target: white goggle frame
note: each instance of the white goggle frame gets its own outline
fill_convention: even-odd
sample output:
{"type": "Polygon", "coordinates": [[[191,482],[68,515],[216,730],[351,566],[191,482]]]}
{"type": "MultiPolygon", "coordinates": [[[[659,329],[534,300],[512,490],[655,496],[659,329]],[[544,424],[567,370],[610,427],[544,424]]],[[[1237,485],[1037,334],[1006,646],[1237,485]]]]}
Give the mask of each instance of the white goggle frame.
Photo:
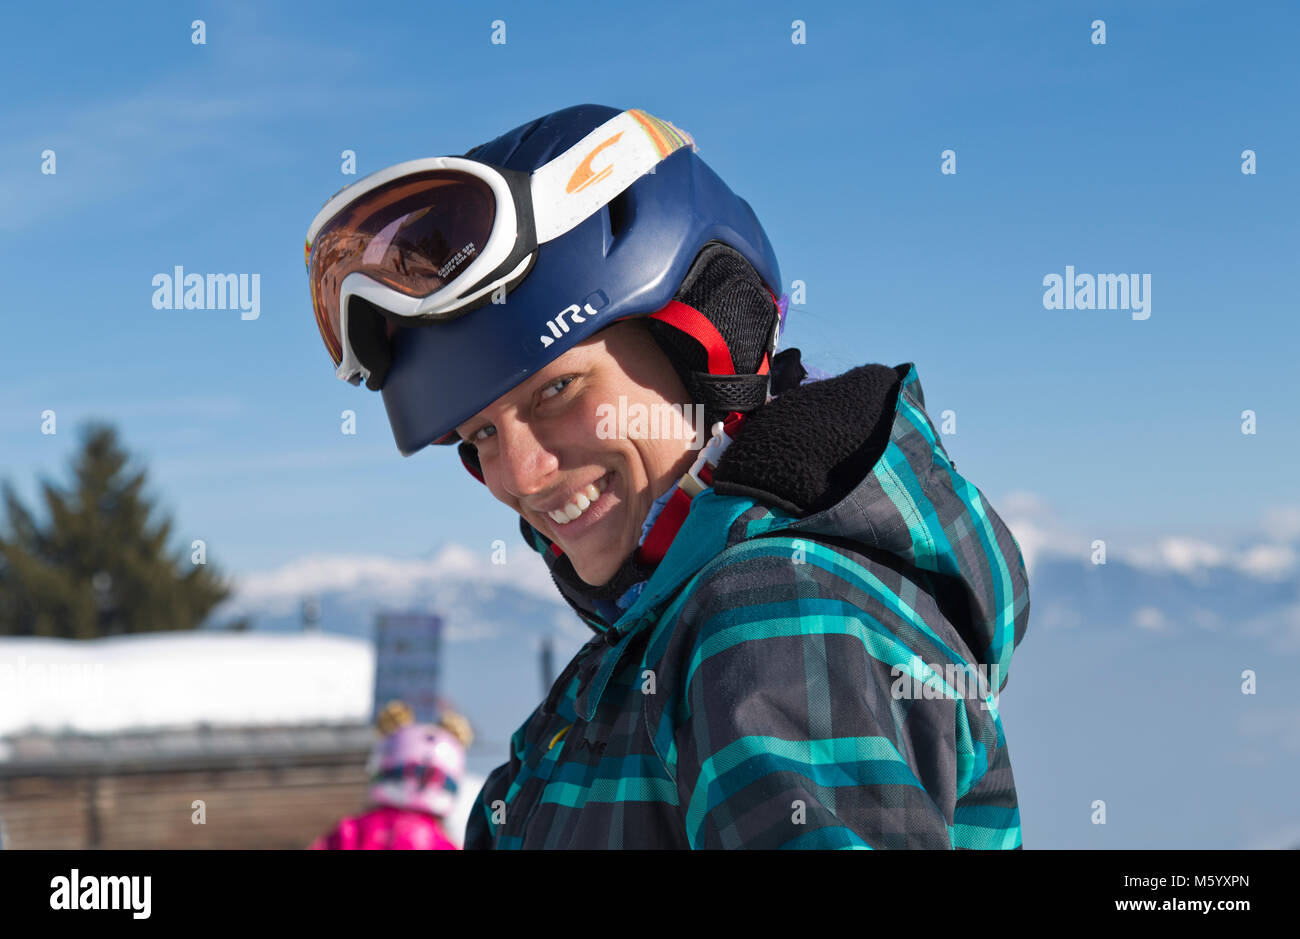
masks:
{"type": "MultiPolygon", "coordinates": [[[[448,283],[424,298],[409,296],[357,271],[342,279],[339,301],[341,360],[335,375],[354,384],[369,377],[369,370],[357,359],[348,339],[347,312],[349,298],[358,296],[397,316],[414,319],[448,318],[463,308],[521,275],[532,261],[530,253],[518,265],[464,297],[456,292],[488,275],[509,257],[519,238],[518,208],[506,179],[491,165],[461,157],[433,157],[402,162],[373,173],[335,193],[316,216],[308,230],[306,255],[309,270],[311,247],[322,228],[344,208],[374,189],[407,175],[441,169],[460,171],[484,180],[490,187],[496,201],[496,213],[489,238],[473,261],[448,283]]],[[[530,189],[537,245],[541,245],[568,232],[602,208],[670,154],[687,145],[697,149],[690,135],[635,108],[618,114],[531,174],[530,189]]]]}

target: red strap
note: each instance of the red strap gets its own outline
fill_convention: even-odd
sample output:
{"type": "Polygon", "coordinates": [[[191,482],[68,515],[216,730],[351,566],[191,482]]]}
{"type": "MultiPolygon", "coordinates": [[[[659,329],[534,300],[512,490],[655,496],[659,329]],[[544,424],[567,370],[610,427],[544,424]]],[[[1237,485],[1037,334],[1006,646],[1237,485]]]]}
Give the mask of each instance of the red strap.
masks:
{"type": "Polygon", "coordinates": [[[739,429],[743,424],[748,414],[741,412],[731,412],[724,420],[724,430],[728,435],[734,439],[739,429]]]}
{"type": "Polygon", "coordinates": [[[638,564],[656,564],[663,558],[690,510],[691,499],[683,489],[677,488],[671,497],[661,510],[645,540],[637,551],[638,564]]]}
{"type": "MultiPolygon", "coordinates": [[[[651,316],[675,327],[696,339],[706,350],[708,358],[708,373],[717,375],[736,374],[729,348],[713,323],[698,310],[680,301],[674,300],[651,316]]],[[[765,348],[762,362],[755,374],[766,375],[770,369],[769,353],[765,348]]]]}
{"type": "MultiPolygon", "coordinates": [[[[765,349],[762,362],[756,374],[761,375],[767,374],[770,368],[769,357],[769,350],[765,349]]],[[[772,299],[774,304],[779,307],[779,300],[769,288],[767,291],[772,299]]],[[[780,314],[778,308],[778,323],[780,319],[780,314]]]]}
{"type": "Polygon", "coordinates": [[[714,324],[698,310],[677,300],[672,300],[662,309],[649,315],[687,333],[701,343],[707,353],[708,373],[716,375],[731,375],[736,373],[728,346],[714,324]]]}

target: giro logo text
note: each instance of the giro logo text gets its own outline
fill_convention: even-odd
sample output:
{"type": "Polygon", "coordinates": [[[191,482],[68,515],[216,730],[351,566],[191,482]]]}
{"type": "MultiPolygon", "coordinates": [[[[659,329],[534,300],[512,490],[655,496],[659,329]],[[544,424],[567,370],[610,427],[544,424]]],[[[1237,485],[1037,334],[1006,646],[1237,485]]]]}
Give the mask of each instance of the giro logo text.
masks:
{"type": "Polygon", "coordinates": [[[92,876],[80,877],[78,869],[73,868],[69,877],[57,876],[51,880],[52,892],[49,905],[55,910],[131,910],[134,919],[148,919],[151,911],[151,876],[92,876]]]}
{"type": "Polygon", "coordinates": [[[541,335],[540,340],[543,348],[549,347],[558,338],[569,332],[571,324],[583,324],[588,316],[594,316],[609,302],[603,291],[597,290],[586,298],[580,305],[576,303],[570,305],[546,323],[551,335],[541,335]]]}

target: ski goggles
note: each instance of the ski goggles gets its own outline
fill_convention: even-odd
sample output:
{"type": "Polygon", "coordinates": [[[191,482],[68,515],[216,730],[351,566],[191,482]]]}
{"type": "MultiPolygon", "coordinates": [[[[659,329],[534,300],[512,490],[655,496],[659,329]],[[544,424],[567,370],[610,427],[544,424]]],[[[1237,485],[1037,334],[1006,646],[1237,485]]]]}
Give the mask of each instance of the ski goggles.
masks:
{"type": "Polygon", "coordinates": [[[316,322],[340,379],[374,388],[365,350],[375,342],[388,342],[398,327],[453,319],[504,295],[528,274],[539,247],[578,226],[680,147],[696,145],[690,135],[642,111],[633,108],[616,115],[561,154],[529,174],[462,157],[435,157],[404,162],[373,173],[337,192],[320,211],[307,232],[305,255],[316,322]],[[386,321],[382,337],[365,330],[349,331],[348,307],[354,296],[376,306],[386,321]]]}
{"type": "Polygon", "coordinates": [[[408,763],[383,769],[374,774],[371,779],[372,784],[414,782],[416,788],[422,790],[430,785],[454,794],[459,788],[456,780],[441,769],[421,764],[408,763]]]}

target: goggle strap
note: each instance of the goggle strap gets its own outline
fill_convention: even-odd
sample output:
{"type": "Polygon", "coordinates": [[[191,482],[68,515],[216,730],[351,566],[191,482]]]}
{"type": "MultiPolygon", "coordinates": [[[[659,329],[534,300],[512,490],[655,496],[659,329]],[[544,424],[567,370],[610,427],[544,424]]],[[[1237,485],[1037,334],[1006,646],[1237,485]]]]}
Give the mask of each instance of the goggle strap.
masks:
{"type": "Polygon", "coordinates": [[[684,146],[696,147],[692,137],[667,122],[653,117],[637,108],[620,113],[591,132],[575,145],[531,174],[531,198],[538,244],[546,243],[570,231],[620,194],[669,155],[684,146]]]}

